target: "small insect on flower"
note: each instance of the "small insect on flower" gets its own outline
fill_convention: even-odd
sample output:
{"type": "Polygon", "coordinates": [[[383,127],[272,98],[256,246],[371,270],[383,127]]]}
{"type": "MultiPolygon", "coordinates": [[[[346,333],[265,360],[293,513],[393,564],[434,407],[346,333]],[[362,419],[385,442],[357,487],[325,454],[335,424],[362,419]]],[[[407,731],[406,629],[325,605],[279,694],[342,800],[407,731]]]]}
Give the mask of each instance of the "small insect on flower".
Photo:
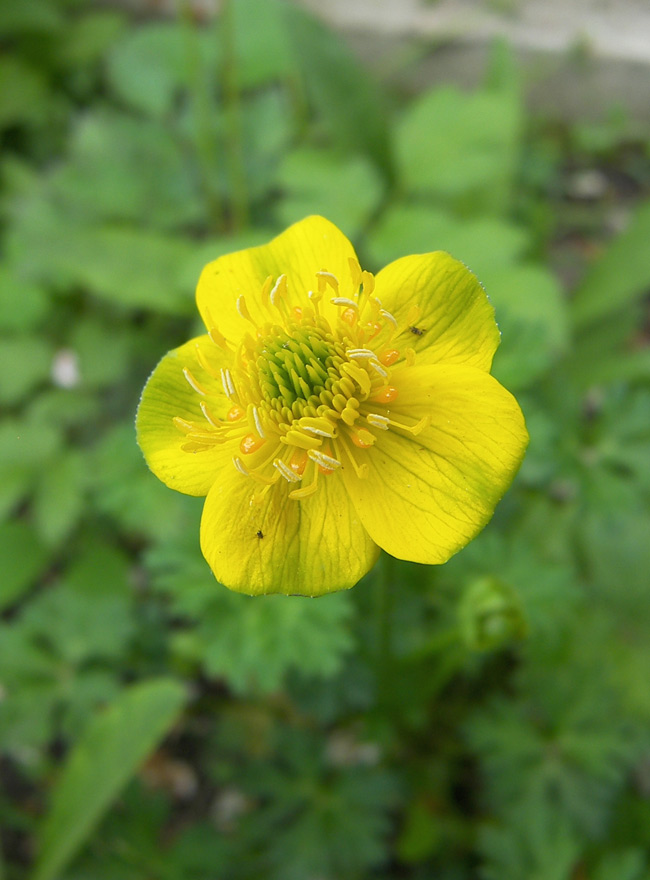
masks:
{"type": "Polygon", "coordinates": [[[207,496],[201,523],[201,549],[219,582],[247,594],[285,593],[315,596],[353,586],[373,565],[381,548],[399,558],[429,564],[442,563],[468,543],[485,526],[520,465],[529,438],[517,401],[488,373],[500,338],[493,310],[479,282],[463,264],[442,251],[400,258],[375,275],[361,269],[351,244],[338,229],[322,217],[308,217],[265,245],[218,258],[202,271],[196,300],[207,331],[165,355],[143,390],[137,417],[137,438],[151,470],[168,486],[190,495],[207,496]]]}

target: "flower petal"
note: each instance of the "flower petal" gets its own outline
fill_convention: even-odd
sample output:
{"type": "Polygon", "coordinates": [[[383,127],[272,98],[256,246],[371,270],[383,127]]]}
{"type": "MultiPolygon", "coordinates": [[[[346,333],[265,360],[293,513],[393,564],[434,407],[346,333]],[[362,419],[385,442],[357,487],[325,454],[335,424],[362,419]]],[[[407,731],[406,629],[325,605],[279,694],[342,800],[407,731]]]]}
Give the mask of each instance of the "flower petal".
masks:
{"type": "Polygon", "coordinates": [[[420,364],[449,363],[466,364],[488,371],[501,338],[494,317],[494,310],[477,278],[460,262],[443,251],[432,253],[405,257],[392,262],[377,274],[375,292],[383,307],[394,316],[400,328],[397,347],[408,345],[416,351],[420,364]],[[416,311],[415,306],[421,311],[416,318],[409,314],[416,311]]]}
{"type": "Polygon", "coordinates": [[[136,429],[138,442],[148,464],[156,476],[169,487],[191,495],[206,495],[223,466],[232,468],[230,445],[224,444],[205,451],[193,453],[185,451],[181,448],[187,441],[187,437],[173,422],[174,417],[197,423],[209,430],[210,426],[201,409],[201,401],[209,402],[209,413],[218,419],[225,417],[232,404],[226,397],[219,376],[220,367],[228,365],[230,359],[226,352],[216,346],[207,335],[193,339],[168,353],[159,363],[150,377],[143,391],[136,418],[136,429]],[[182,369],[189,370],[190,376],[207,395],[203,396],[192,388],[182,369]],[[211,368],[208,372],[199,361],[198,349],[203,356],[202,360],[211,368]]]}
{"type": "Polygon", "coordinates": [[[476,536],[492,516],[495,506],[510,484],[522,460],[528,438],[522,413],[514,397],[487,373],[471,366],[439,366],[402,368],[394,374],[400,388],[399,407],[391,407],[390,418],[409,424],[425,415],[430,417],[430,425],[414,437],[394,428],[381,433],[365,459],[369,466],[369,475],[359,480],[352,467],[344,467],[344,478],[363,525],[379,546],[398,558],[429,564],[443,563],[476,536]]]}
{"type": "Polygon", "coordinates": [[[201,523],[201,549],[217,579],[230,589],[251,595],[278,593],[294,595],[317,596],[354,586],[376,561],[379,551],[362,526],[338,474],[323,477],[315,494],[301,501],[288,499],[288,486],[283,480],[271,487],[261,502],[253,502],[253,494],[259,487],[235,471],[223,474],[207,496],[201,523]]]}
{"type": "MultiPolygon", "coordinates": [[[[340,295],[349,297],[353,291],[348,259],[356,259],[355,251],[346,237],[332,223],[320,216],[311,216],[291,226],[268,244],[225,255],[207,265],[201,274],[197,289],[197,305],[208,330],[216,326],[227,339],[236,342],[251,328],[236,307],[238,298],[244,295],[246,308],[256,326],[278,322],[278,312],[261,298],[260,291],[269,275],[275,280],[283,273],[287,278],[289,299],[291,303],[303,302],[308,291],[317,289],[317,273],[324,270],[333,275],[340,281],[340,295]]],[[[336,316],[336,311],[329,301],[335,294],[334,290],[327,288],[321,310],[326,315],[336,316]]]]}

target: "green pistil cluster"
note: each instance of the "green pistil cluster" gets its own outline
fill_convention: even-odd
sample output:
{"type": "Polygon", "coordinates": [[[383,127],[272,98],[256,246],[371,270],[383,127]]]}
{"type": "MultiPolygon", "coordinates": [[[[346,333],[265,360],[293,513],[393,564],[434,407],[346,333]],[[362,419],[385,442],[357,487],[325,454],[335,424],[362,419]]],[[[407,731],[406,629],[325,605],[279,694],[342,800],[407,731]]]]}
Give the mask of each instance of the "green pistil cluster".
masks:
{"type": "Polygon", "coordinates": [[[290,326],[287,331],[278,331],[266,337],[260,345],[255,363],[261,398],[273,406],[279,404],[290,408],[297,402],[307,402],[329,390],[339,376],[339,368],[344,359],[344,346],[333,339],[331,332],[314,323],[290,326]]]}

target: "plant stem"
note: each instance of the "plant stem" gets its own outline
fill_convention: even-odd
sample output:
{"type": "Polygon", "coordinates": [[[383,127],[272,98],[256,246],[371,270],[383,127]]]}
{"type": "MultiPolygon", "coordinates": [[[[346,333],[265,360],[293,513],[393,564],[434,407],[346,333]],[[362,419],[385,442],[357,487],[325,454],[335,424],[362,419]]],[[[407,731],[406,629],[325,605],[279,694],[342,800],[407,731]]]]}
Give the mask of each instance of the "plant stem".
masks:
{"type": "Polygon", "coordinates": [[[395,559],[384,552],[380,561],[377,581],[375,614],[376,628],[376,663],[378,703],[385,703],[389,690],[389,686],[392,670],[392,657],[393,653],[392,638],[392,625],[393,593],[395,577],[395,559]]]}
{"type": "Polygon", "coordinates": [[[238,79],[237,60],[235,45],[234,9],[232,0],[223,0],[222,4],[220,24],[222,52],[221,85],[225,124],[226,144],[226,156],[231,190],[232,206],[232,229],[236,232],[246,227],[248,222],[248,194],[243,155],[243,146],[241,112],[241,99],[238,79]]]}
{"type": "Polygon", "coordinates": [[[208,88],[201,65],[200,46],[189,0],[178,0],[179,19],[183,25],[187,82],[190,95],[194,134],[194,142],[201,186],[211,229],[215,234],[221,234],[224,230],[224,211],[217,184],[214,181],[214,171],[216,164],[216,146],[210,124],[211,102],[208,88]]]}

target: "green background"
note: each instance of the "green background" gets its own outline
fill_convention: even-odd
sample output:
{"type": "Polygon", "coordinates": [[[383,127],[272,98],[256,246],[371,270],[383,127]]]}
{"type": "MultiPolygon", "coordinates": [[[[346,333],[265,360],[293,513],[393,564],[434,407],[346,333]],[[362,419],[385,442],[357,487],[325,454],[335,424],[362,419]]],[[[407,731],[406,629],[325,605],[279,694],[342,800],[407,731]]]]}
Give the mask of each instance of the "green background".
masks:
{"type": "Polygon", "coordinates": [[[650,287],[650,158],[648,132],[641,123],[604,107],[570,124],[537,115],[521,99],[527,82],[506,46],[494,45],[482,84],[469,92],[441,84],[415,96],[365,71],[339,38],[297,8],[274,0],[231,0],[219,21],[181,5],[177,17],[142,20],[77,0],[0,3],[0,515],[0,832],[3,880],[403,880],[648,880],[650,876],[650,358],[647,292],[650,287]],[[445,566],[428,568],[384,559],[354,590],[315,600],[243,597],[216,584],[197,547],[201,500],[171,493],[148,472],[135,442],[133,420],[141,387],[160,356],[200,330],[192,293],[202,265],[224,252],[266,241],[288,224],[315,211],[332,219],[353,241],[370,271],[401,255],[445,248],[471,267],[486,286],[504,337],[493,371],[523,404],[532,440],[522,470],[485,533],[445,566]]]}

